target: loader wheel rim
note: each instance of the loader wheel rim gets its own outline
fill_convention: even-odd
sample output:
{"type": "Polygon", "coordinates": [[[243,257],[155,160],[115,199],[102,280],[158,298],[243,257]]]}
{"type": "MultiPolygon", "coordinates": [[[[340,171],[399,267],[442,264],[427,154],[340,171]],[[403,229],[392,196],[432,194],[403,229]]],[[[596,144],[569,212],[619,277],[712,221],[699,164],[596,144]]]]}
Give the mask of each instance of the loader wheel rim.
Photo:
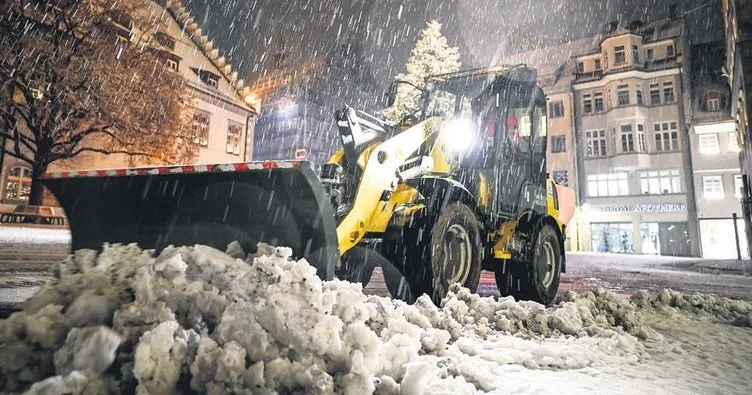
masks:
{"type": "Polygon", "coordinates": [[[470,236],[468,230],[463,226],[459,224],[453,224],[447,230],[442,244],[443,254],[443,278],[446,279],[449,285],[456,283],[464,284],[468,277],[471,269],[472,253],[472,248],[470,236]]]}
{"type": "Polygon", "coordinates": [[[556,264],[556,255],[554,247],[550,241],[545,241],[538,256],[537,268],[542,287],[548,288],[553,283],[555,276],[556,264]]]}

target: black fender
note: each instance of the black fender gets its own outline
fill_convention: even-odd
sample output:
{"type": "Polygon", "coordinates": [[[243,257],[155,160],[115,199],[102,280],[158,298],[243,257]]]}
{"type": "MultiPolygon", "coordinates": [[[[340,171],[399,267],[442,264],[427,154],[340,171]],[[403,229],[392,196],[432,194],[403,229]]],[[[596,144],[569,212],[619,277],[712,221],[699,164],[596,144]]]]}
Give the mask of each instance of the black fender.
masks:
{"type": "Polygon", "coordinates": [[[471,208],[476,214],[480,218],[477,199],[467,189],[464,185],[457,181],[446,177],[440,177],[431,176],[407,180],[406,183],[417,190],[424,197],[426,206],[429,211],[434,210],[454,202],[461,202],[471,208]]]}

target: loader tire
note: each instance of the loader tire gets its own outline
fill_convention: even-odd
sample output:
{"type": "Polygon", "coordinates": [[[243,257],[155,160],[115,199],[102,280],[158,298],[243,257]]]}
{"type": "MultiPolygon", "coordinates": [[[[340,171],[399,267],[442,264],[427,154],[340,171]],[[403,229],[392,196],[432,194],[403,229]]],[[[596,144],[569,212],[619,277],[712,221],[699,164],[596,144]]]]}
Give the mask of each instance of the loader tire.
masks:
{"type": "Polygon", "coordinates": [[[392,296],[410,303],[423,294],[429,295],[435,304],[440,305],[441,301],[447,294],[451,285],[457,282],[475,293],[480,279],[482,254],[480,226],[473,211],[463,203],[452,202],[437,213],[424,213],[415,217],[412,222],[403,229],[401,240],[391,243],[391,251],[387,253],[402,271],[404,278],[409,286],[391,281],[389,276],[385,276],[385,280],[392,296]]]}
{"type": "Polygon", "coordinates": [[[561,253],[560,243],[556,232],[551,225],[544,225],[538,233],[532,253],[532,258],[531,262],[511,261],[507,264],[507,270],[504,274],[500,269],[496,273],[497,286],[502,296],[512,296],[517,300],[530,300],[546,305],[550,304],[556,296],[560,282],[560,278],[563,259],[561,253]]]}

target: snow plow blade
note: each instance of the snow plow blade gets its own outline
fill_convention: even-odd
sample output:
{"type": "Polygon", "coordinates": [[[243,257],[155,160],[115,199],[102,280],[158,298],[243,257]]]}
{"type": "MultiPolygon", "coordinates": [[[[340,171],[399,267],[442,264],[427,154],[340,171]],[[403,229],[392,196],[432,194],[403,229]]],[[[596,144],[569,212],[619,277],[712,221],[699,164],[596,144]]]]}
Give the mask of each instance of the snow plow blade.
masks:
{"type": "Polygon", "coordinates": [[[143,249],[154,249],[157,254],[170,244],[176,246],[202,244],[224,251],[230,242],[238,241],[246,253],[256,251],[259,242],[292,248],[294,258],[306,258],[317,270],[319,278],[332,280],[339,255],[333,210],[315,173],[307,162],[286,162],[259,162],[223,165],[185,166],[142,169],[106,170],[48,174],[42,182],[55,196],[65,211],[70,225],[72,250],[85,249],[101,250],[104,243],[136,243],[143,249]]]}

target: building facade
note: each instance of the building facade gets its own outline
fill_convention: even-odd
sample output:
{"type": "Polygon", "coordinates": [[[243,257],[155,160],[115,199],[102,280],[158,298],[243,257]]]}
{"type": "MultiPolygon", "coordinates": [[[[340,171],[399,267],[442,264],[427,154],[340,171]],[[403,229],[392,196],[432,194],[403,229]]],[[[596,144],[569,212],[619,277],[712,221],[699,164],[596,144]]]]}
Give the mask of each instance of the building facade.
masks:
{"type": "MultiPolygon", "coordinates": [[[[178,73],[184,78],[194,99],[194,142],[197,154],[192,164],[227,163],[248,161],[252,159],[254,125],[259,103],[249,100],[250,90],[226,61],[180,2],[174,1],[155,1],[153,9],[145,10],[162,19],[159,24],[159,31],[154,33],[164,65],[178,73]]],[[[31,172],[28,164],[6,154],[0,161],[0,209],[7,211],[27,202],[31,185],[31,172]]],[[[53,163],[48,170],[55,171],[129,167],[140,164],[127,155],[107,155],[86,153],[72,159],[53,163]]],[[[126,44],[134,34],[133,28],[128,26],[117,26],[118,35],[126,44]]]]}
{"type": "Polygon", "coordinates": [[[682,46],[681,24],[671,18],[647,25],[635,24],[629,29],[619,28],[605,33],[596,50],[575,56],[576,76],[572,85],[574,92],[579,183],[582,223],[579,229],[582,239],[588,240],[583,249],[597,252],[683,256],[699,256],[699,249],[693,188],[688,179],[692,178],[682,104],[682,46]]]}
{"type": "Polygon", "coordinates": [[[730,112],[730,90],[722,75],[722,67],[725,61],[725,49],[722,41],[692,45],[690,49],[688,78],[691,94],[687,95],[690,99],[685,108],[689,127],[689,134],[694,175],[702,256],[706,258],[733,259],[739,256],[748,257],[748,249],[740,201],[743,194],[743,184],[738,161],[740,150],[733,119],[730,112]]]}
{"type": "Polygon", "coordinates": [[[729,105],[737,140],[741,146],[739,157],[742,186],[742,208],[748,244],[748,250],[752,250],[752,128],[750,128],[750,119],[752,115],[752,77],[748,76],[752,68],[752,1],[746,0],[722,0],[722,15],[724,31],[726,58],[724,73],[731,92],[729,105]]]}

